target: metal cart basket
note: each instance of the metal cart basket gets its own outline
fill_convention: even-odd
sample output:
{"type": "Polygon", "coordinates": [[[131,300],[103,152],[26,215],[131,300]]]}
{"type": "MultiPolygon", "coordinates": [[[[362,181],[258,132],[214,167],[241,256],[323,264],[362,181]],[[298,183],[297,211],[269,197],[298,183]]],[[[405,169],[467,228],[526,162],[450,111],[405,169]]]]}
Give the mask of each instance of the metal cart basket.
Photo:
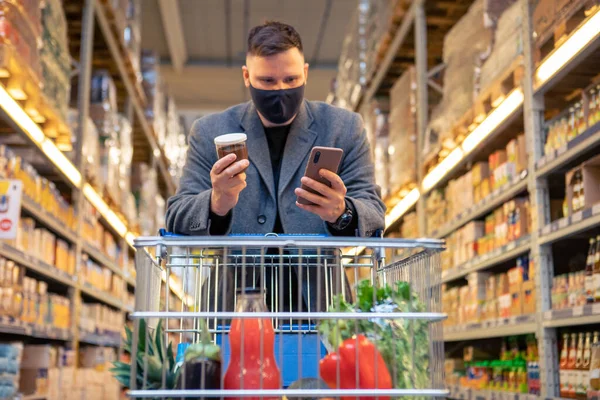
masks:
{"type": "Polygon", "coordinates": [[[128,395],[135,398],[314,398],[352,398],[445,397],[443,372],[444,358],[442,331],[440,252],[445,248],[442,241],[426,239],[415,240],[340,238],[298,236],[294,237],[164,237],[140,238],[136,240],[136,299],[131,339],[131,374],[128,395]],[[250,357],[249,342],[260,346],[260,373],[271,343],[270,328],[272,324],[274,334],[273,355],[281,376],[278,387],[267,386],[261,375],[259,386],[244,386],[244,375],[238,387],[232,388],[223,377],[233,358],[230,327],[236,321],[267,320],[260,330],[246,333],[257,337],[244,341],[234,360],[250,357]],[[208,376],[209,370],[204,368],[199,379],[182,378],[188,365],[186,350],[198,343],[205,344],[208,340],[221,346],[220,376],[208,376]],[[362,337],[375,348],[370,359],[360,358],[357,344],[355,365],[347,365],[349,360],[340,360],[343,346],[362,337]],[[334,383],[314,380],[307,386],[294,381],[323,376],[322,358],[339,350],[340,354],[333,368],[334,383]],[[243,292],[250,293],[251,287],[267,308],[251,312],[235,311],[243,292]],[[392,383],[381,383],[382,377],[389,376],[392,383]],[[365,381],[375,379],[369,386],[365,381]]]}

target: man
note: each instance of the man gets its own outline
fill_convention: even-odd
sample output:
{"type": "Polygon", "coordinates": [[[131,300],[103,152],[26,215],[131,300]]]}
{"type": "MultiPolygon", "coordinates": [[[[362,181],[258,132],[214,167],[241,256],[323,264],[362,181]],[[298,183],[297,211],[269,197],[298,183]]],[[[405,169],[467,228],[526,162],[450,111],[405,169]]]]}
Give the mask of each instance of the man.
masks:
{"type": "MultiPolygon", "coordinates": [[[[384,228],[385,207],[380,198],[379,188],[374,184],[374,171],[368,143],[360,115],[319,102],[303,100],[309,65],[305,63],[301,39],[293,27],[279,22],[268,22],[252,29],[249,34],[246,64],[242,69],[244,81],[250,92],[252,101],[203,118],[195,122],[190,135],[187,159],[177,194],[169,199],[166,219],[168,231],[189,235],[265,234],[269,233],[302,234],[324,234],[336,236],[370,236],[384,228]],[[338,174],[325,170],[319,171],[331,184],[331,188],[303,176],[311,150],[315,146],[343,148],[344,153],[338,174]],[[236,160],[234,154],[218,160],[213,140],[220,134],[246,132],[249,160],[236,160]],[[297,195],[315,204],[303,205],[297,202],[297,195]],[[313,194],[301,188],[303,183],[322,195],[313,194]]],[[[307,285],[303,285],[304,297],[307,302],[307,285]]]]}

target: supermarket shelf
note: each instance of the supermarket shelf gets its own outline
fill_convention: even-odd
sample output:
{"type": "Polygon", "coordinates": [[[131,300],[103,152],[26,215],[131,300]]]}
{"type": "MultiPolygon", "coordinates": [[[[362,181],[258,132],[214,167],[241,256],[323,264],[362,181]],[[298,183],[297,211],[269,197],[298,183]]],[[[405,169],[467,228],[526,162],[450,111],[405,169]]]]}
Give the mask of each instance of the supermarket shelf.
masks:
{"type": "Polygon", "coordinates": [[[496,190],[477,204],[461,213],[455,218],[440,229],[432,233],[433,238],[443,238],[449,235],[465,224],[490,212],[499,207],[506,202],[510,200],[527,188],[527,172],[525,171],[521,175],[517,177],[511,182],[496,190]]]}
{"type": "Polygon", "coordinates": [[[81,291],[87,295],[95,299],[113,307],[121,310],[125,310],[125,307],[121,301],[107,293],[105,293],[97,289],[92,287],[87,284],[81,284],[81,291]]]}
{"type": "Polygon", "coordinates": [[[23,194],[22,201],[22,208],[35,219],[39,223],[68,241],[74,244],[77,240],[77,236],[72,230],[68,228],[57,218],[44,210],[40,206],[27,196],[23,194]]]}
{"type": "Polygon", "coordinates": [[[460,386],[448,387],[450,393],[448,398],[456,400],[539,400],[542,398],[538,395],[516,393],[488,390],[478,390],[460,387],[460,386]]]}
{"type": "Polygon", "coordinates": [[[589,153],[591,157],[596,154],[591,150],[600,145],[600,123],[597,123],[559,149],[547,154],[536,163],[537,168],[536,173],[536,178],[541,178],[558,171],[567,167],[571,161],[575,160],[585,153],[589,153]]]}
{"type": "Polygon", "coordinates": [[[531,241],[529,235],[509,244],[486,254],[479,256],[464,264],[453,269],[442,272],[442,282],[445,283],[461,278],[471,273],[483,270],[501,264],[517,257],[529,251],[531,247],[531,241]]]}
{"type": "Polygon", "coordinates": [[[71,287],[75,286],[74,278],[65,272],[58,269],[40,260],[13,247],[8,244],[3,242],[4,243],[0,243],[0,256],[4,257],[13,261],[23,267],[27,268],[55,281],[71,287]]]}
{"type": "Polygon", "coordinates": [[[102,33],[109,51],[116,64],[118,71],[131,100],[136,115],[141,125],[144,136],[149,145],[149,153],[146,157],[150,160],[154,158],[158,164],[159,176],[163,177],[158,181],[163,183],[168,195],[175,194],[175,184],[169,172],[168,162],[163,149],[158,144],[156,136],[153,129],[146,118],[144,111],[144,105],[145,101],[138,92],[127,71],[125,55],[121,50],[118,39],[119,36],[112,30],[105,6],[101,0],[95,0],[94,4],[94,8],[97,19],[98,25],[102,33]]]}
{"type": "Polygon", "coordinates": [[[600,324],[600,303],[598,304],[593,304],[566,309],[558,310],[551,310],[544,313],[544,317],[543,326],[546,328],[566,327],[579,325],[600,324]]]}
{"type": "Polygon", "coordinates": [[[116,338],[109,335],[87,334],[83,334],[79,339],[80,343],[97,346],[104,347],[108,347],[119,348],[121,344],[120,336],[116,338]]]}
{"type": "Polygon", "coordinates": [[[534,94],[544,93],[552,88],[574,70],[580,66],[591,56],[597,55],[597,49],[600,48],[600,29],[598,29],[600,17],[600,11],[596,11],[594,14],[589,16],[585,22],[580,27],[586,24],[589,28],[586,33],[578,38],[574,38],[572,34],[566,39],[560,47],[556,49],[541,61],[539,66],[535,72],[536,76],[539,79],[538,75],[543,67],[546,61],[552,64],[564,63],[551,76],[547,77],[541,82],[538,81],[534,86],[534,94]],[[585,43],[581,40],[583,36],[588,36],[589,41],[585,43]],[[571,51],[579,50],[571,57],[567,55],[571,51]],[[554,56],[555,60],[550,60],[554,56]],[[560,60],[556,59],[558,56],[560,60]]]}
{"type": "Polygon", "coordinates": [[[30,324],[26,324],[19,321],[14,321],[7,317],[0,317],[0,334],[16,335],[41,339],[45,339],[59,341],[68,341],[72,340],[73,336],[69,330],[53,328],[42,328],[34,326],[30,324]]]}
{"type": "Polygon", "coordinates": [[[486,321],[484,322],[467,324],[459,326],[449,327],[444,327],[444,341],[449,342],[462,341],[480,339],[535,333],[537,328],[535,314],[486,321]]]}
{"type": "Polygon", "coordinates": [[[117,263],[111,259],[105,254],[92,245],[84,241],[83,246],[83,251],[86,253],[97,262],[103,266],[109,268],[111,271],[119,276],[124,277],[124,273],[117,263]]]}
{"type": "Polygon", "coordinates": [[[539,241],[540,245],[550,244],[577,234],[600,225],[600,202],[591,208],[575,213],[572,216],[563,218],[546,225],[541,229],[539,241]]]}

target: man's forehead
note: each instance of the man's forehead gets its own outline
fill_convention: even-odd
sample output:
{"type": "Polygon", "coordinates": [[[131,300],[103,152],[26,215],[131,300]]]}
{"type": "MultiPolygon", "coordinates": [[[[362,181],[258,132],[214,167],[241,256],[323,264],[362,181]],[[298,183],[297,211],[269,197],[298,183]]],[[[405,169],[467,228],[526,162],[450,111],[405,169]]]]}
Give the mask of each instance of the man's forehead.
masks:
{"type": "Polygon", "coordinates": [[[304,56],[298,49],[294,48],[284,52],[271,55],[267,56],[263,56],[248,54],[246,58],[246,63],[248,66],[252,64],[255,65],[263,65],[268,66],[272,65],[287,66],[304,65],[304,56]]]}

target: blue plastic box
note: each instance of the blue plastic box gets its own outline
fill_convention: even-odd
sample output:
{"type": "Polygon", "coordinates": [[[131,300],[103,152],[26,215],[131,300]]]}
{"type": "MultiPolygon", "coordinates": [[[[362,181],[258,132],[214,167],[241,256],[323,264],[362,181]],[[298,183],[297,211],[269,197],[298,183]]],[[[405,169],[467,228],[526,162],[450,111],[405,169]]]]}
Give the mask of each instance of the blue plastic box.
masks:
{"type": "MultiPolygon", "coordinates": [[[[298,333],[299,328],[296,324],[291,327],[288,325],[281,328],[285,333],[280,333],[276,331],[274,349],[275,359],[282,375],[283,387],[287,387],[297,380],[303,378],[319,378],[318,363],[328,352],[315,331],[314,325],[310,327],[312,332],[302,333],[298,333]],[[301,359],[301,371],[299,371],[300,363],[301,359]],[[300,345],[302,354],[300,354],[300,345]],[[281,356],[281,350],[284,350],[281,356]],[[280,364],[283,359],[283,365],[280,364]],[[300,334],[300,341],[298,338],[300,334]]],[[[216,336],[216,343],[221,347],[223,372],[227,369],[230,357],[230,350],[229,346],[228,333],[218,333],[216,336]]],[[[299,327],[303,332],[308,330],[308,325],[303,325],[299,327]]],[[[228,326],[226,329],[220,328],[222,330],[228,330],[228,326]]]]}

